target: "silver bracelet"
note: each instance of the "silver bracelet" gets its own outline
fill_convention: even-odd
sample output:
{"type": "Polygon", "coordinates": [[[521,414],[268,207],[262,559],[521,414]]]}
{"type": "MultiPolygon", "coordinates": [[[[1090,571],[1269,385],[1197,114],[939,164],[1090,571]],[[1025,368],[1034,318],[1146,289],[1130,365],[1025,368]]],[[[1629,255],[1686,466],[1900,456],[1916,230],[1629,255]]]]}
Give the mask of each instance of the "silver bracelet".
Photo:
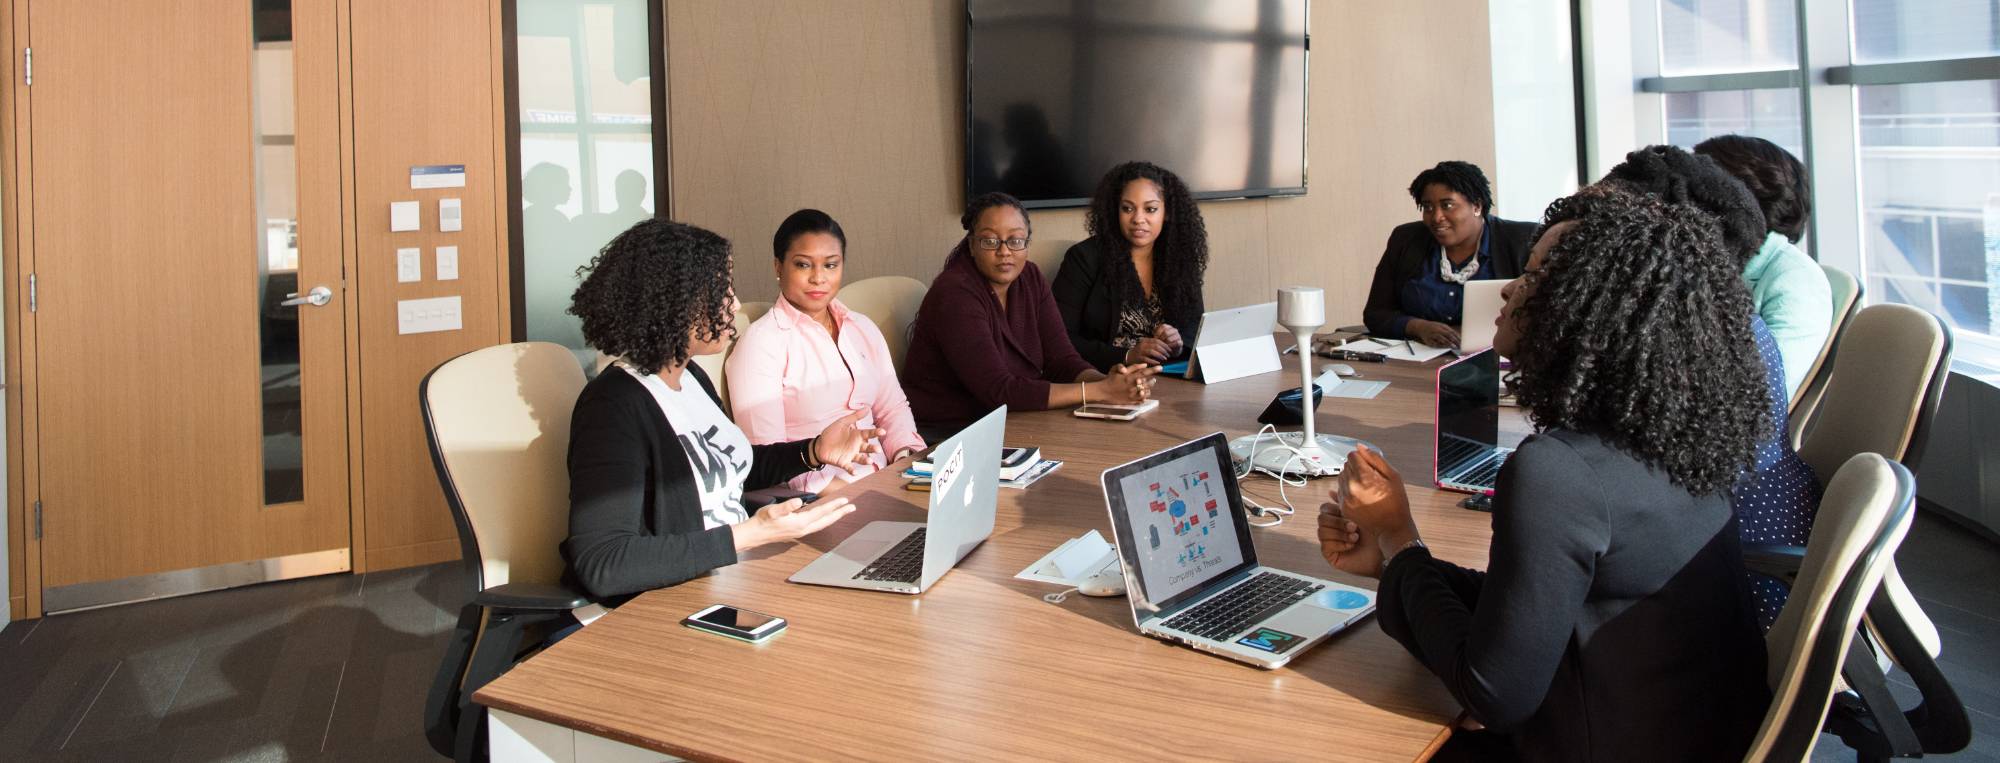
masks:
{"type": "Polygon", "coordinates": [[[1385,555],[1382,564],[1382,571],[1384,574],[1392,561],[1400,556],[1405,552],[1415,548],[1425,548],[1428,552],[1428,547],[1426,543],[1420,538],[1413,538],[1398,548],[1392,553],[1385,555]]]}

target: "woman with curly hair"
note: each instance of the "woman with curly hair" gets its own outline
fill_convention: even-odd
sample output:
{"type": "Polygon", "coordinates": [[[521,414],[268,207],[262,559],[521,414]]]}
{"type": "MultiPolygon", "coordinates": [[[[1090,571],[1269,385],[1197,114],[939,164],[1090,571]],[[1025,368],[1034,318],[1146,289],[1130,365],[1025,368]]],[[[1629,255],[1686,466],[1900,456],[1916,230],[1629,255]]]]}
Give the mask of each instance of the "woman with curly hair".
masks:
{"type": "Polygon", "coordinates": [[[743,506],[743,489],[772,486],[827,464],[867,464],[883,432],[858,425],[862,410],[839,419],[811,439],[754,446],[722,410],[712,383],[690,358],[719,351],[730,337],[735,309],[730,246],[721,236],[697,227],[653,218],[617,235],[585,269],[570,306],[591,346],[618,360],[584,387],[573,410],[568,457],[571,501],[569,535],[561,545],[569,578],[602,604],[616,605],[645,590],[669,586],[735,562],[742,551],[811,534],[853,511],[845,498],[804,506],[797,498],[753,511],[743,506]]]}
{"type": "Polygon", "coordinates": [[[1416,176],[1407,190],[1423,216],[1421,221],[1403,224],[1394,229],[1376,269],[1364,309],[1364,321],[1370,334],[1383,337],[1410,338],[1435,347],[1454,347],[1458,344],[1465,283],[1472,280],[1509,279],[1520,276],[1527,258],[1536,224],[1501,219],[1492,212],[1492,195],[1486,176],[1476,165],[1460,161],[1444,161],[1416,176]]]}
{"type": "Polygon", "coordinates": [[[781,295],[774,307],[746,329],[729,354],[726,371],[734,417],[753,443],[762,444],[809,437],[856,410],[866,410],[860,425],[885,431],[881,450],[870,455],[868,467],[850,468],[835,464],[794,477],[791,487],[814,493],[833,483],[849,483],[923,447],[885,340],[873,321],[848,309],[838,298],[847,257],[845,234],[838,222],[822,211],[804,208],[785,218],[773,237],[774,267],[781,295]]]}
{"type": "Polygon", "coordinates": [[[904,366],[904,387],[922,435],[931,442],[940,441],[998,406],[1030,411],[1070,407],[1086,403],[1137,404],[1147,397],[1159,367],[1135,364],[1114,366],[1108,375],[1091,367],[1072,347],[1046,280],[1025,254],[1032,228],[1024,206],[1008,193],[991,192],[972,199],[960,220],[966,234],[956,245],[921,303],[904,366]]]}
{"type": "Polygon", "coordinates": [[[1755,255],[1747,262],[1743,275],[1751,291],[1757,314],[1763,318],[1784,361],[1784,391],[1787,401],[1796,394],[1830,334],[1832,319],[1831,287],[1822,268],[1795,245],[1803,236],[1813,205],[1806,167],[1794,156],[1766,139],[1741,135],[1723,135],[1696,144],[1693,154],[1707,157],[1743,184],[1757,201],[1768,228],[1755,255]]]}
{"type": "Polygon", "coordinates": [[[1208,260],[1206,233],[1201,213],[1185,183],[1170,171],[1146,162],[1127,162],[1111,169],[1098,185],[1085,220],[1091,236],[1068,249],[1052,287],[1072,344],[1099,371],[1121,364],[1162,364],[1186,356],[1186,339],[1192,336],[1204,311],[1203,280],[1208,260]]]}
{"type": "Polygon", "coordinates": [[[1772,424],[1746,315],[1751,299],[1740,278],[1740,259],[1723,244],[1716,219],[1700,209],[1605,183],[1557,205],[1523,276],[1510,283],[1494,349],[1515,360],[1510,382],[1538,430],[1508,459],[1498,480],[1488,567],[1481,573],[1433,558],[1412,519],[1402,479],[1380,456],[1362,449],[1349,459],[1334,503],[1322,506],[1318,532],[1323,554],[1338,569],[1380,579],[1377,619],[1383,629],[1432,670],[1485,731],[1455,733],[1438,759],[1625,760],[1719,760],[1743,756],[1769,702],[1763,642],[1747,595],[1730,492],[1772,424]]]}

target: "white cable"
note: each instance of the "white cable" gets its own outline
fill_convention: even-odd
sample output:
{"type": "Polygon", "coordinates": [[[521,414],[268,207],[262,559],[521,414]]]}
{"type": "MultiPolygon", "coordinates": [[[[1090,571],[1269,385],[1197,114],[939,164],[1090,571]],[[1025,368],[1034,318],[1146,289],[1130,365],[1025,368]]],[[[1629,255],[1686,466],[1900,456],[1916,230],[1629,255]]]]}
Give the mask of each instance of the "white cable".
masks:
{"type": "Polygon", "coordinates": [[[1046,594],[1043,598],[1044,601],[1053,604],[1059,604],[1066,600],[1067,596],[1070,594],[1079,592],[1079,588],[1073,587],[1057,593],[1046,594]]]}
{"type": "Polygon", "coordinates": [[[1305,464],[1311,461],[1300,448],[1286,444],[1276,431],[1274,425],[1266,424],[1254,435],[1248,450],[1248,456],[1236,473],[1239,482],[1256,472],[1274,478],[1279,484],[1280,499],[1284,508],[1262,505],[1244,493],[1243,499],[1247,507],[1258,517],[1273,516],[1273,521],[1262,523],[1246,520],[1252,527],[1274,527],[1282,523],[1285,517],[1294,515],[1296,511],[1286,492],[1287,486],[1306,487],[1311,478],[1301,469],[1296,477],[1292,476],[1294,464],[1305,464]],[[1259,453],[1258,447],[1266,434],[1270,434],[1274,441],[1272,447],[1291,454],[1293,458],[1286,461],[1283,468],[1276,472],[1255,465],[1256,457],[1259,453]]]}

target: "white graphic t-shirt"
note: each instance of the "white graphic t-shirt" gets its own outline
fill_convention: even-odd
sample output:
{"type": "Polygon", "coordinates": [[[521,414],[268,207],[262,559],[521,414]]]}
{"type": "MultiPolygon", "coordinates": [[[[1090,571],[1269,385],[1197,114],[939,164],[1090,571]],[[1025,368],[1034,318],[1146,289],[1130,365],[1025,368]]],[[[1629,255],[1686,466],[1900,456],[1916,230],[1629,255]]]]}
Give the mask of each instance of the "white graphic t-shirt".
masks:
{"type": "Polygon", "coordinates": [[[741,429],[723,413],[692,375],[683,375],[681,389],[673,390],[657,374],[645,374],[621,363],[620,367],[639,381],[650,391],[676,433],[696,479],[706,529],[739,523],[749,518],[742,502],[743,486],[752,461],[751,444],[741,429]]]}

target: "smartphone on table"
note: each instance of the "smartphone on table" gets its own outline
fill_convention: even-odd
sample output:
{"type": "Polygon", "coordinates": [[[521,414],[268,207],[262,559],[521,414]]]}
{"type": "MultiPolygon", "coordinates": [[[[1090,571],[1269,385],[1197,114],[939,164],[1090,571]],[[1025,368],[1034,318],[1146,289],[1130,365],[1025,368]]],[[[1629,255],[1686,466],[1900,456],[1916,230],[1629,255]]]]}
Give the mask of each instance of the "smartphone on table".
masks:
{"type": "Polygon", "coordinates": [[[760,643],[782,632],[787,626],[787,622],[782,618],[725,605],[717,604],[703,609],[684,619],[682,623],[688,627],[753,643],[760,643]]]}

